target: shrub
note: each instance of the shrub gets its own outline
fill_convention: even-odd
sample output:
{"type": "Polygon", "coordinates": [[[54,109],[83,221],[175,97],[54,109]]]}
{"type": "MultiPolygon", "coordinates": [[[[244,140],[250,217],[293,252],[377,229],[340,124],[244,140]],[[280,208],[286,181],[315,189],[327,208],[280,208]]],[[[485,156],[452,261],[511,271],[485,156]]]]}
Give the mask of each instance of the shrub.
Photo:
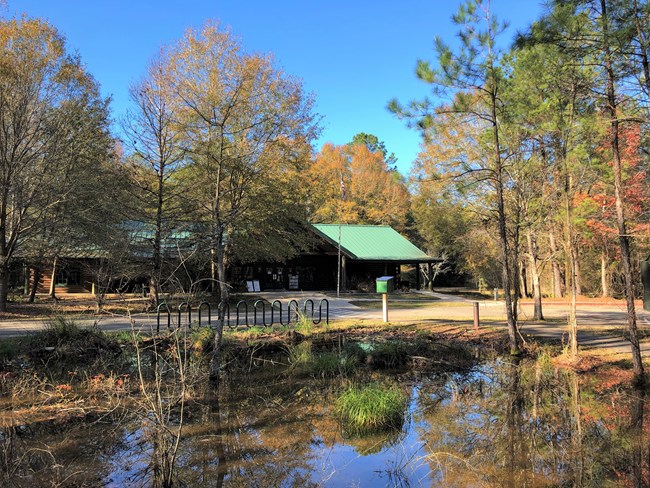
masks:
{"type": "Polygon", "coordinates": [[[407,401],[406,395],[398,388],[373,383],[363,387],[352,387],[347,390],[336,400],[336,411],[348,431],[355,433],[362,433],[402,428],[407,401]]]}

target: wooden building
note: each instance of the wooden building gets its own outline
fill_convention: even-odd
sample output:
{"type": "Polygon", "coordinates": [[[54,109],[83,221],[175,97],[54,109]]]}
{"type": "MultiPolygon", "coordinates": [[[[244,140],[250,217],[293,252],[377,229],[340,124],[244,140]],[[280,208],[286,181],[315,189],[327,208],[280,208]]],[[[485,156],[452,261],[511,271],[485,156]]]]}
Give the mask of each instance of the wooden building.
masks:
{"type": "Polygon", "coordinates": [[[315,224],[311,226],[315,237],[312,249],[301,253],[296,257],[283,263],[270,263],[260,262],[241,265],[233,268],[231,278],[233,282],[258,282],[260,290],[332,290],[337,288],[339,244],[340,243],[341,266],[340,270],[341,290],[372,286],[376,277],[389,275],[397,278],[398,286],[401,282],[401,266],[406,265],[415,266],[415,283],[408,283],[408,286],[419,288],[419,266],[437,263],[440,259],[429,256],[389,226],[362,225],[315,224]]]}

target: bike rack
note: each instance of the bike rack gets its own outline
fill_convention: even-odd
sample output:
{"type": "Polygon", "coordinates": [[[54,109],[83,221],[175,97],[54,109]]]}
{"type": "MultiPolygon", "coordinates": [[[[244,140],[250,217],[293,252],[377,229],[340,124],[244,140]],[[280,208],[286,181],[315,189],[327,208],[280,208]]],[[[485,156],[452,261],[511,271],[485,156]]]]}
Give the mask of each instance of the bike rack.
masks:
{"type": "Polygon", "coordinates": [[[253,304],[254,310],[254,322],[253,320],[254,325],[257,325],[257,316],[258,304],[261,304],[262,308],[262,325],[265,327],[272,327],[274,320],[273,310],[273,306],[271,306],[271,322],[267,324],[266,321],[266,304],[263,300],[258,300],[253,304]]]}
{"type": "Polygon", "coordinates": [[[166,302],[160,302],[156,309],[157,313],[157,332],[159,335],[160,331],[160,322],[161,310],[163,306],[166,308],[167,320],[167,325],[168,329],[171,329],[171,311],[168,306],[166,302]]]}
{"type": "MultiPolygon", "coordinates": [[[[234,329],[244,324],[248,328],[258,325],[258,312],[261,312],[261,326],[266,327],[272,327],[276,322],[275,310],[277,305],[279,313],[279,324],[283,326],[290,326],[292,322],[296,323],[300,320],[301,310],[298,300],[292,299],[287,304],[286,318],[284,314],[284,304],[279,300],[274,300],[270,305],[270,322],[267,322],[267,302],[259,299],[252,304],[253,319],[251,324],[249,304],[245,301],[239,301],[236,305],[236,315],[234,321],[231,321],[230,306],[227,302],[219,307],[219,316],[229,328],[234,329]]],[[[325,324],[329,324],[329,301],[324,298],[318,302],[318,319],[315,315],[316,307],[312,299],[306,299],[303,304],[302,311],[305,317],[310,319],[315,326],[325,320],[325,324]]],[[[183,313],[187,313],[187,327],[192,329],[192,305],[188,302],[183,302],[177,307],[178,329],[182,326],[183,313]]],[[[172,330],[171,311],[166,302],[162,302],[156,307],[157,319],[157,333],[160,333],[161,316],[167,314],[167,328],[172,330]]],[[[212,309],[210,303],[204,301],[197,306],[198,320],[198,327],[202,326],[203,311],[207,308],[207,326],[212,327],[212,309]]]]}
{"type": "Polygon", "coordinates": [[[208,321],[207,326],[211,327],[211,304],[205,301],[199,304],[198,309],[198,326],[201,327],[202,323],[202,309],[207,306],[208,317],[208,321]]]}
{"type": "Polygon", "coordinates": [[[288,325],[291,321],[291,313],[292,303],[294,306],[294,322],[298,322],[300,314],[299,310],[299,306],[298,302],[294,299],[292,299],[288,304],[287,310],[288,318],[288,325]]]}
{"type": "Polygon", "coordinates": [[[187,317],[188,321],[187,322],[188,326],[191,330],[192,325],[191,316],[191,307],[189,303],[188,302],[184,302],[178,305],[178,327],[179,329],[182,325],[182,314],[183,308],[187,308],[187,317]]]}
{"type": "Polygon", "coordinates": [[[245,323],[246,327],[250,327],[249,323],[248,314],[248,304],[244,301],[242,300],[237,303],[236,307],[236,322],[235,327],[237,327],[241,324],[240,319],[240,306],[243,305],[244,307],[245,316],[245,320],[244,325],[245,323]]]}
{"type": "Polygon", "coordinates": [[[315,325],[319,324],[322,320],[322,307],[324,302],[326,306],[326,317],[325,315],[326,324],[329,325],[329,301],[326,299],[321,299],[319,303],[319,319],[316,321],[313,316],[314,315],[312,312],[312,321],[314,325],[315,325]]]}

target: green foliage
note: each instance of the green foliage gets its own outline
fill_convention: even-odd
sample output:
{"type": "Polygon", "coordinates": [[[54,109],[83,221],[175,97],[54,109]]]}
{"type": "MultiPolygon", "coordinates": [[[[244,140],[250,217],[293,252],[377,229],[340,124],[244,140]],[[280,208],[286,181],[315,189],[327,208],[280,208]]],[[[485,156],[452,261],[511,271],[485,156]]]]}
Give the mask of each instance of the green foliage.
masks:
{"type": "Polygon", "coordinates": [[[384,142],[379,140],[375,135],[362,132],[355,135],[352,140],[351,145],[358,144],[363,144],[372,152],[378,152],[382,154],[389,168],[394,168],[397,162],[396,156],[392,153],[389,155],[384,142]]]}
{"type": "Polygon", "coordinates": [[[313,357],[310,369],[311,373],[317,376],[326,377],[331,377],[335,376],[341,372],[340,369],[341,364],[339,356],[336,352],[328,351],[324,351],[313,355],[313,357]]]}
{"type": "Polygon", "coordinates": [[[188,338],[191,348],[196,351],[203,352],[207,352],[211,351],[214,345],[215,330],[210,327],[194,327],[191,331],[188,338]]]}
{"type": "Polygon", "coordinates": [[[336,412],[348,432],[360,434],[390,429],[399,429],[403,423],[408,398],[399,388],[374,383],[361,387],[352,387],[345,391],[336,401],[336,412]]]}
{"type": "Polygon", "coordinates": [[[106,334],[109,338],[119,343],[128,344],[139,343],[143,341],[144,337],[140,331],[130,330],[119,330],[121,331],[110,332],[106,334]]]}
{"type": "Polygon", "coordinates": [[[303,335],[309,336],[313,333],[314,325],[312,319],[303,313],[299,311],[297,319],[293,326],[293,330],[303,335]]]}

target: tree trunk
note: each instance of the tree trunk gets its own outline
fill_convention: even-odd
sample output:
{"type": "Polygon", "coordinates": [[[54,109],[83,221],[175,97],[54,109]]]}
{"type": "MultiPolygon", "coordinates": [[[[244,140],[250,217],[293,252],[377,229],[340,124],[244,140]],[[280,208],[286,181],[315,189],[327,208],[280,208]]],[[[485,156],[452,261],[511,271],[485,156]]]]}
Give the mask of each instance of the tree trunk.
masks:
{"type": "Polygon", "coordinates": [[[513,320],[515,324],[518,322],[519,304],[519,300],[522,296],[521,281],[519,272],[521,263],[520,258],[520,250],[519,227],[518,222],[516,222],[512,245],[512,272],[513,286],[512,309],[513,320]]]}
{"type": "Polygon", "coordinates": [[[225,265],[226,250],[223,241],[224,233],[224,229],[222,225],[217,225],[215,240],[214,239],[212,256],[216,257],[216,262],[213,261],[212,266],[217,273],[219,296],[220,300],[218,310],[218,317],[215,335],[213,352],[210,365],[210,380],[216,386],[218,386],[220,369],[220,356],[222,341],[223,331],[225,323],[225,308],[228,302],[229,295],[229,291],[226,280],[225,265]]]}
{"type": "Polygon", "coordinates": [[[36,266],[34,269],[33,281],[32,284],[28,301],[30,303],[34,303],[36,294],[42,277],[42,270],[41,266],[36,266]]]}
{"type": "Polygon", "coordinates": [[[520,295],[520,298],[524,297],[528,298],[531,296],[529,291],[528,282],[528,272],[526,264],[522,261],[520,267],[520,275],[522,295],[520,295]]]}
{"type": "Polygon", "coordinates": [[[573,219],[573,207],[572,198],[573,192],[572,179],[569,173],[567,159],[565,154],[563,159],[564,173],[564,195],[565,217],[565,242],[567,265],[566,276],[567,284],[567,288],[570,298],[570,306],[568,319],[569,345],[571,357],[574,361],[578,359],[577,314],[577,254],[574,234],[573,219]]]}
{"type": "Polygon", "coordinates": [[[622,166],[619,141],[619,125],[617,109],[617,100],[615,86],[615,77],[611,59],[611,50],[609,42],[609,23],[606,0],[601,0],[602,33],[603,37],[603,49],[607,79],[607,108],[610,114],[611,126],[610,142],[613,158],[615,207],[621,257],[621,261],[623,269],[625,294],[627,305],[627,317],[629,338],[631,345],[634,374],[637,380],[642,380],[644,371],[637,328],[634,300],[634,283],[632,273],[630,242],[626,227],[623,199],[622,166]]]}
{"type": "Polygon", "coordinates": [[[505,206],[503,190],[504,190],[502,161],[500,152],[499,133],[497,122],[497,103],[496,94],[493,90],[491,94],[491,106],[492,126],[494,145],[494,169],[497,204],[498,229],[500,245],[500,251],[502,263],[502,285],[504,290],[509,342],[511,355],[520,355],[519,343],[517,333],[516,310],[513,310],[512,283],[511,285],[512,269],[512,264],[507,234],[505,206]]]}
{"type": "Polygon", "coordinates": [[[50,286],[49,293],[50,298],[55,299],[56,299],[56,276],[57,264],[58,258],[55,257],[53,261],[50,286]]]}
{"type": "Polygon", "coordinates": [[[609,260],[606,251],[603,249],[601,252],[601,283],[602,297],[606,298],[610,296],[610,286],[609,288],[610,281],[609,270],[608,272],[609,264],[609,260]]]}
{"type": "Polygon", "coordinates": [[[552,256],[551,261],[552,265],[553,287],[553,298],[563,298],[562,287],[562,276],[559,264],[557,260],[557,247],[554,234],[553,232],[549,232],[549,240],[550,248],[552,256]]]}
{"type": "Polygon", "coordinates": [[[581,270],[580,265],[579,254],[576,243],[574,243],[572,251],[573,253],[573,258],[575,279],[575,289],[577,297],[582,295],[581,280],[581,270]]]}
{"type": "Polygon", "coordinates": [[[152,268],[152,274],[150,277],[150,293],[154,306],[158,306],[160,302],[160,278],[162,274],[162,235],[163,215],[165,172],[165,167],[164,158],[160,157],[157,186],[157,204],[156,211],[155,232],[153,245],[152,268]]]}
{"type": "Polygon", "coordinates": [[[571,373],[571,383],[570,387],[571,393],[571,427],[570,431],[572,448],[573,487],[584,487],[584,448],[583,431],[581,415],[580,387],[577,374],[571,373]]]}
{"type": "Polygon", "coordinates": [[[532,279],[532,283],[534,302],[534,320],[544,320],[542,309],[542,296],[540,280],[539,267],[537,252],[537,247],[529,227],[526,234],[528,248],[529,266],[532,279]]]}
{"type": "Polygon", "coordinates": [[[211,275],[210,290],[213,295],[218,298],[218,291],[219,289],[218,285],[217,256],[216,249],[213,247],[210,252],[211,254],[211,275]]]}

